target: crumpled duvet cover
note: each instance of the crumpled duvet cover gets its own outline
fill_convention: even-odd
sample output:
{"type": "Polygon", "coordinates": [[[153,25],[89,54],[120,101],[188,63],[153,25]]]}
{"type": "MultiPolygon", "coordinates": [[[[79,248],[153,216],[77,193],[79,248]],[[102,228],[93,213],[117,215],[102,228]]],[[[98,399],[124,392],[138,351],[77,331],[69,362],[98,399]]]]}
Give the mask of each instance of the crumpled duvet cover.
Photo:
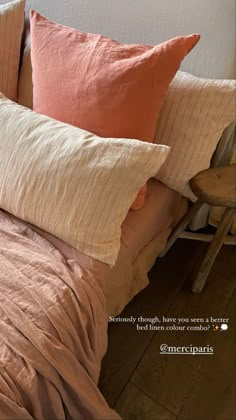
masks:
{"type": "Polygon", "coordinates": [[[119,419],[118,413],[110,409],[97,387],[101,361],[107,346],[107,317],[104,296],[92,273],[83,269],[73,260],[66,260],[52,244],[21,222],[11,219],[8,214],[0,210],[0,419],[47,419],[73,419],[77,420],[102,419],[119,419]]]}

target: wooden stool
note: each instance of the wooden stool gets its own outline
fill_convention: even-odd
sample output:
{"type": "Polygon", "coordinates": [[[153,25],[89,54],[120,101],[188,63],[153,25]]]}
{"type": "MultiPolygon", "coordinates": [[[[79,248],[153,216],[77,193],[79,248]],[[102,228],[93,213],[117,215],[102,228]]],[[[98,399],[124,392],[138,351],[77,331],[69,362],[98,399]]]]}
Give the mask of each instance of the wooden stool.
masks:
{"type": "Polygon", "coordinates": [[[203,288],[211,268],[223,243],[227,244],[236,245],[236,236],[226,236],[231,225],[236,206],[236,163],[229,165],[205,170],[197,174],[190,182],[191,188],[198,199],[180,221],[173,231],[168,240],[166,247],[161,256],[164,256],[177,239],[179,237],[188,237],[182,234],[187,226],[204,203],[214,206],[226,208],[216,232],[214,235],[195,233],[191,233],[191,239],[198,239],[211,242],[207,252],[201,264],[197,275],[193,283],[192,291],[199,294],[203,288]]]}

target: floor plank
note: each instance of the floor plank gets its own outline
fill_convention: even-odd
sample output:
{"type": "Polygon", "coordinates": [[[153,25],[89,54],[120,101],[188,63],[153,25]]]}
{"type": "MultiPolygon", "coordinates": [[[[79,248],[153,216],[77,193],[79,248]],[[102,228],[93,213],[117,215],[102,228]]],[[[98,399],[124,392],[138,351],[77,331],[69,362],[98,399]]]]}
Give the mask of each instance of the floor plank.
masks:
{"type": "Polygon", "coordinates": [[[133,384],[129,383],[122,394],[115,406],[116,411],[119,413],[123,420],[170,420],[174,420],[175,416],[167,410],[154,401],[146,395],[133,384]]]}
{"type": "MultiPolygon", "coordinates": [[[[208,363],[210,359],[204,359],[207,357],[213,357],[212,363],[215,368],[218,368],[216,356],[168,355],[160,355],[160,345],[164,343],[175,346],[189,346],[190,344],[199,346],[214,345],[216,338],[216,332],[211,328],[209,332],[201,332],[197,331],[187,332],[161,331],[155,334],[155,336],[134,373],[131,379],[131,383],[135,384],[153,399],[169,410],[169,411],[178,415],[183,407],[185,401],[198,377],[203,363],[208,363]]],[[[188,281],[184,288],[180,291],[168,313],[169,317],[193,317],[200,318],[209,316],[218,317],[223,315],[236,287],[235,276],[236,269],[235,250],[233,247],[223,247],[219,255],[216,260],[204,289],[200,295],[195,295],[190,292],[191,275],[189,275],[188,281]]],[[[225,340],[222,335],[220,340],[225,340]]]]}
{"type": "MultiPolygon", "coordinates": [[[[135,316],[152,317],[165,315],[175,300],[180,290],[199,258],[199,256],[206,245],[192,241],[178,240],[166,256],[165,258],[158,259],[156,264],[150,273],[151,282],[149,286],[135,297],[131,303],[123,311],[122,316],[135,316]]],[[[118,324],[110,324],[108,333],[109,339],[108,351],[103,360],[101,374],[99,383],[99,387],[109,404],[113,406],[124,389],[139,362],[149,345],[154,335],[154,331],[137,331],[135,326],[128,324],[118,324]]]]}
{"type": "Polygon", "coordinates": [[[191,390],[178,417],[178,420],[196,420],[203,419],[226,420],[232,420],[236,419],[236,411],[235,400],[236,392],[235,385],[236,371],[235,367],[236,329],[236,320],[235,316],[236,300],[236,294],[235,292],[225,312],[224,316],[229,318],[229,329],[226,331],[217,330],[215,338],[214,347],[215,354],[214,358],[204,359],[198,377],[191,390]]]}

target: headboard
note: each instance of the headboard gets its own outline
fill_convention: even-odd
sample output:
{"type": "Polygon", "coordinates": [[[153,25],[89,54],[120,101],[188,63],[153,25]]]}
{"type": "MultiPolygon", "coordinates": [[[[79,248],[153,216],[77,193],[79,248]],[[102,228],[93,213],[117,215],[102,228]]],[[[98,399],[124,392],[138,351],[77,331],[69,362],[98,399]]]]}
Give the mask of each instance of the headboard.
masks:
{"type": "MultiPolygon", "coordinates": [[[[183,62],[181,69],[202,77],[235,79],[235,0],[26,0],[26,9],[34,9],[51,19],[68,26],[74,27],[86,32],[100,33],[126,43],[140,43],[157,44],[174,36],[196,32],[201,33],[201,39],[198,45],[183,62]]],[[[0,4],[10,1],[8,0],[0,0],[0,4]]]]}

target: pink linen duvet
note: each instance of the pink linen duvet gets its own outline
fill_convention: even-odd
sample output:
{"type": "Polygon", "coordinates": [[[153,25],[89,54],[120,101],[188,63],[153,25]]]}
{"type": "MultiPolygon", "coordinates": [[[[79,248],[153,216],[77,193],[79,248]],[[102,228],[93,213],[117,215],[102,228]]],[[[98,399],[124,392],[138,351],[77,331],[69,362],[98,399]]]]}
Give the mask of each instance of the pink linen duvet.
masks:
{"type": "Polygon", "coordinates": [[[0,210],[0,419],[88,419],[119,419],[119,415],[109,408],[97,387],[101,360],[106,350],[107,342],[107,317],[103,293],[91,273],[84,270],[72,260],[66,260],[52,244],[24,224],[13,219],[7,214],[0,210]]]}

